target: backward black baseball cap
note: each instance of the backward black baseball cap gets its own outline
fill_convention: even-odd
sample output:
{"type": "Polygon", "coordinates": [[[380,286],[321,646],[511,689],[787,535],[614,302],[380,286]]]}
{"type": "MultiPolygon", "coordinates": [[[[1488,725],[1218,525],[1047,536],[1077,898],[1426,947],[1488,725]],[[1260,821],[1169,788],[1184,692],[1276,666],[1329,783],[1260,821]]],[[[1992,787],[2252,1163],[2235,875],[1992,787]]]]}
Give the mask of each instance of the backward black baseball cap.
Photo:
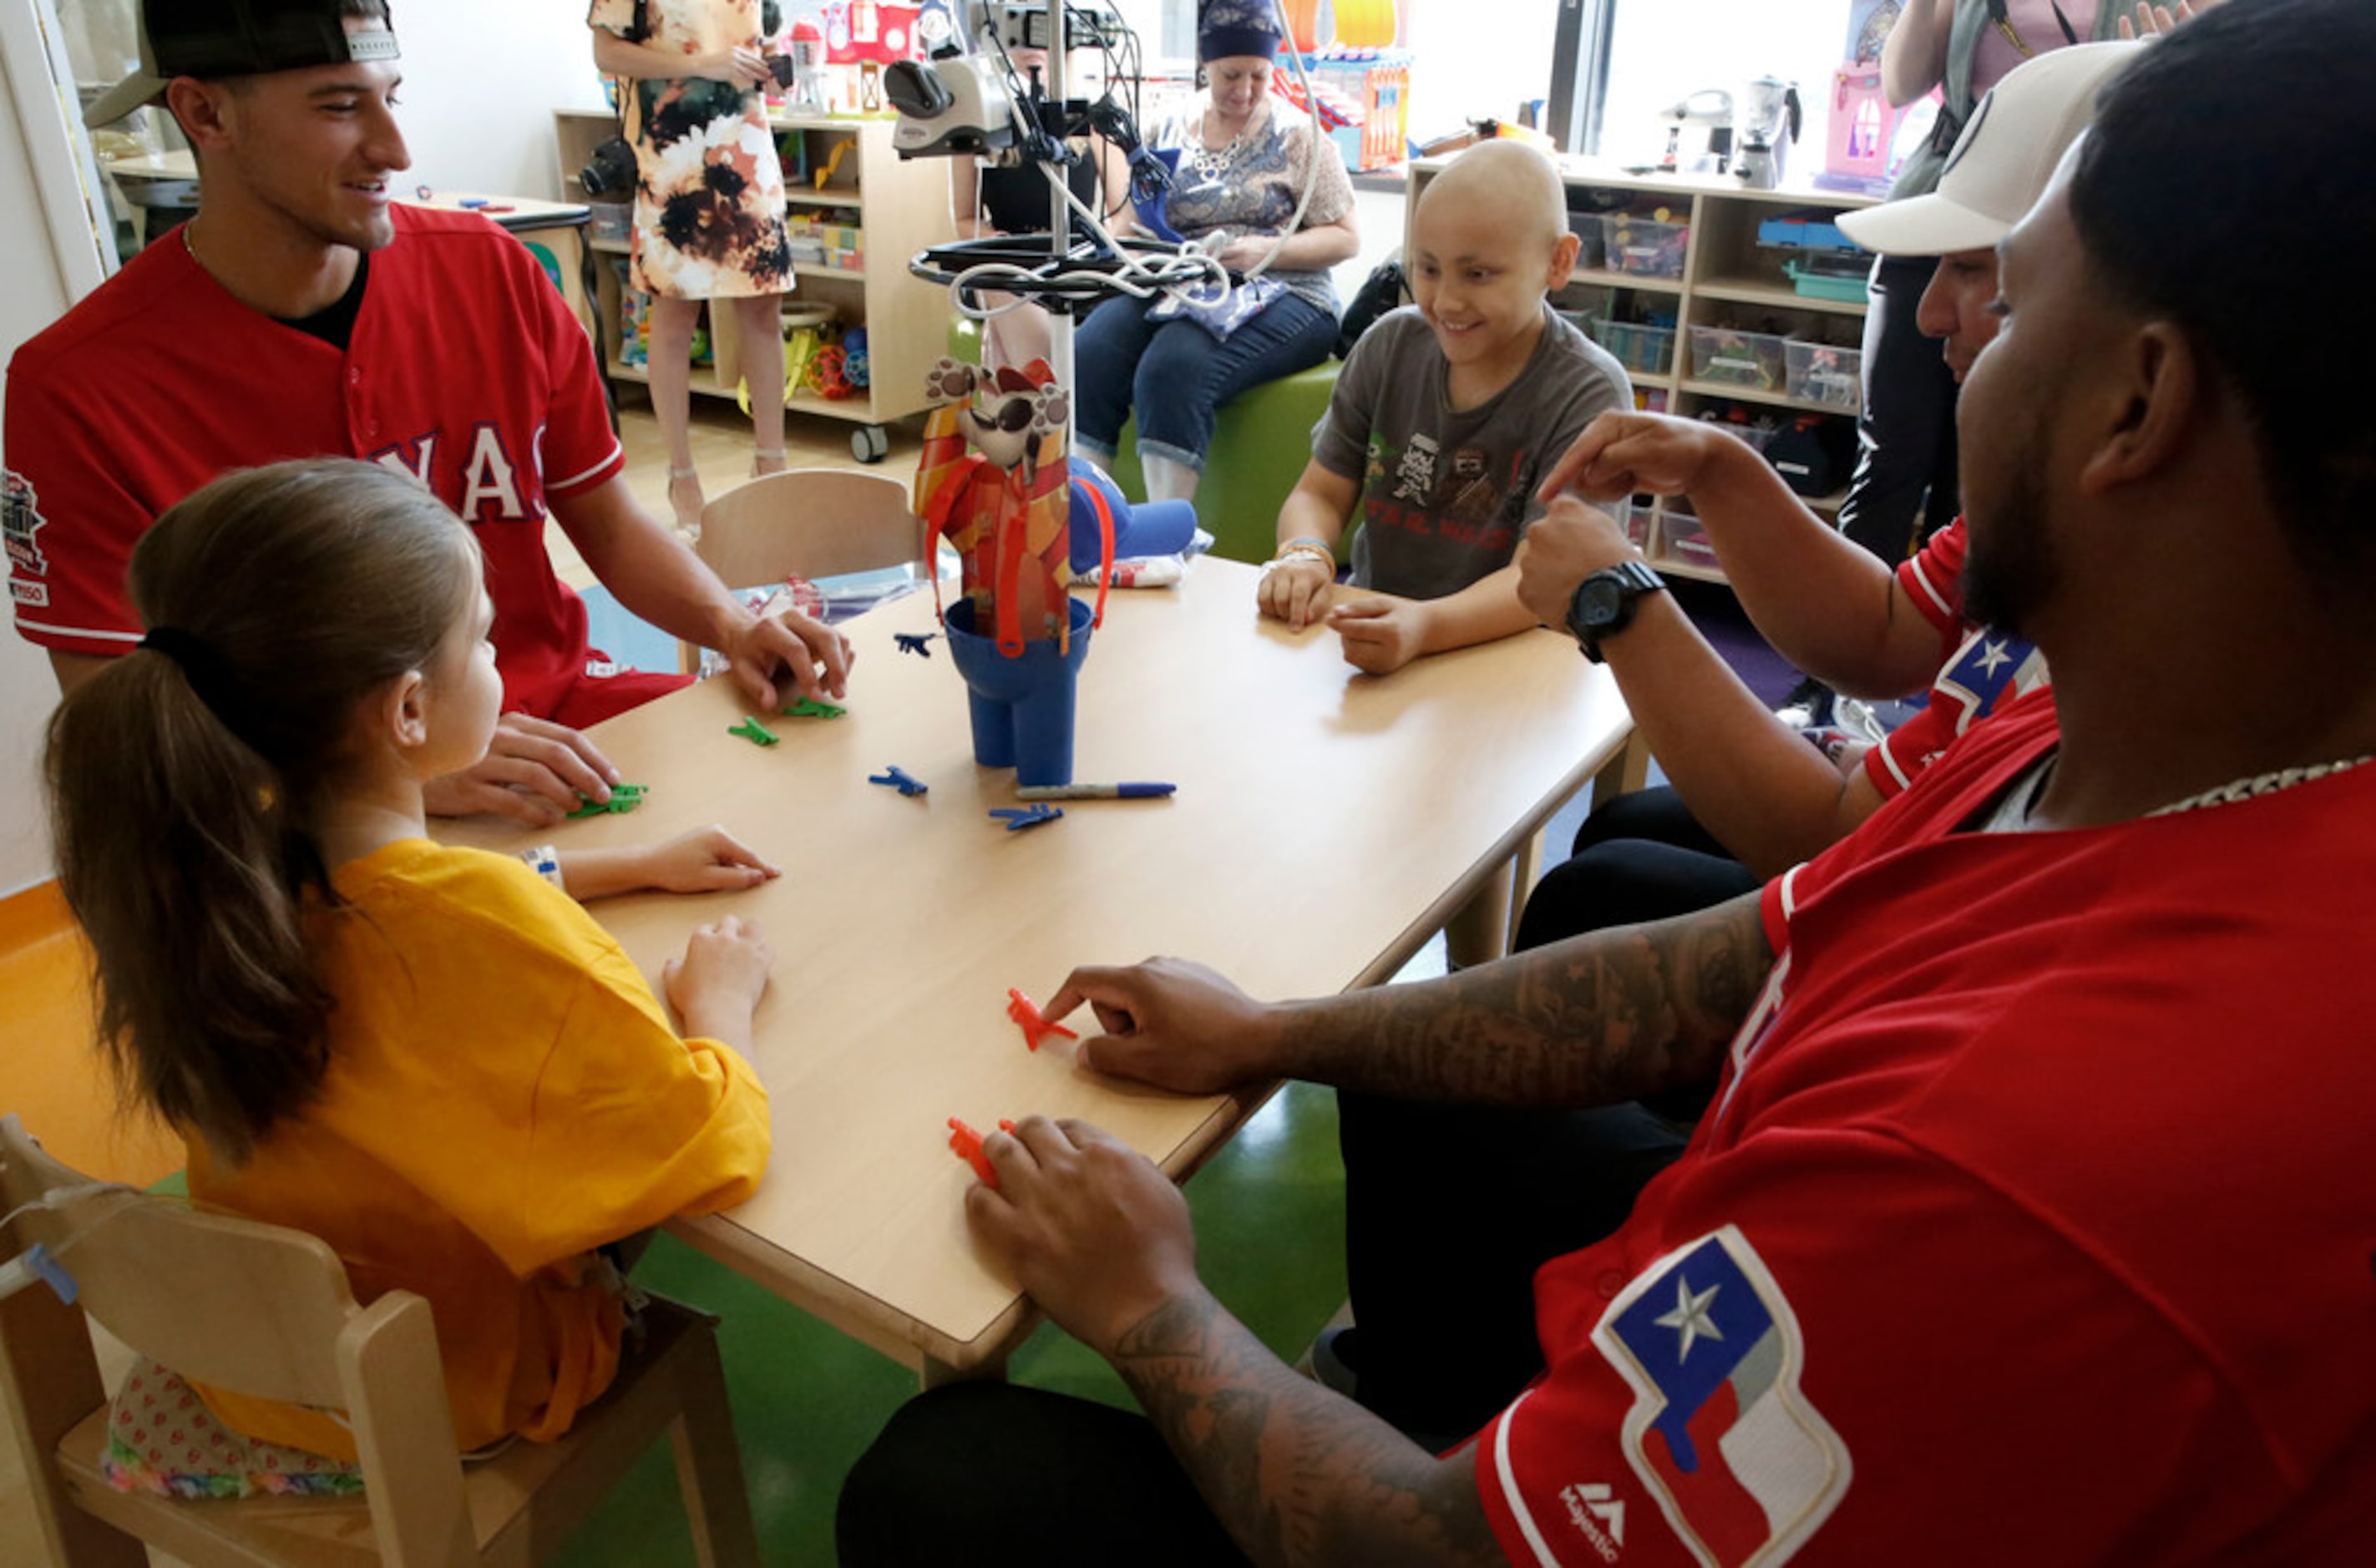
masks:
{"type": "Polygon", "coordinates": [[[390,61],[399,57],[386,0],[378,6],[383,26],[349,34],[341,0],[142,0],[139,68],[92,103],[83,116],[91,128],[110,125],[160,97],[172,78],[184,76],[210,79],[351,63],[390,61]]]}

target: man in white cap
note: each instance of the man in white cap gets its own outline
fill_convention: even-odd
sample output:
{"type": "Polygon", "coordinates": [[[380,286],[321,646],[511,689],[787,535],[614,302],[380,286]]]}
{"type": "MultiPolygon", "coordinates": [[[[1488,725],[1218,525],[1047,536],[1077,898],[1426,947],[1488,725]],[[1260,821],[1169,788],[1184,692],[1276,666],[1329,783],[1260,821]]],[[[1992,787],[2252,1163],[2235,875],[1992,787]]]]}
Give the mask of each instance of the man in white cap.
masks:
{"type": "Polygon", "coordinates": [[[586,799],[606,800],[618,774],[579,729],[683,683],[675,673],[616,671],[588,646],[586,608],[553,575],[543,537],[548,510],[597,576],[631,612],[683,638],[721,650],[752,696],[772,705],[779,679],[814,695],[841,689],[849,657],[841,636],[802,616],[758,620],[630,495],[588,339],[525,249],[483,218],[397,205],[392,185],[410,160],[392,112],[401,65],[385,0],[148,0],[139,70],[100,100],[86,117],[99,125],[161,99],[188,136],[200,170],[199,210],[15,354],[6,384],[5,514],[18,633],[49,651],[63,687],[135,645],[141,629],[125,593],[125,564],[138,536],[171,505],[226,470],[285,458],[334,455],[377,460],[417,476],[471,525],[485,556],[507,711],[486,760],[431,786],[433,812],[493,812],[550,823],[586,799]]]}
{"type": "MultiPolygon", "coordinates": [[[[2043,661],[2020,639],[1966,625],[1959,615],[1960,521],[1895,572],[1811,513],[1751,447],[1706,422],[1624,412],[1598,419],[1550,476],[1550,505],[1519,553],[1522,598],[1547,624],[1564,625],[1610,667],[1672,787],[1618,797],[1586,821],[1574,857],[1550,871],[1530,895],[1515,937],[1522,950],[1592,931],[1683,915],[1743,895],[1836,841],[1896,794],[1978,717],[2044,681],[2043,661]],[[1769,712],[1671,600],[1613,519],[1558,488],[1580,476],[1590,493],[1618,502],[1636,488],[1689,496],[1749,612],[1786,659],[1865,695],[1906,695],[1930,685],[1930,702],[1880,744],[1832,735],[1820,749],[1769,712]]],[[[1704,1085],[1653,1099],[1539,1115],[1340,1091],[1340,1139],[1348,1177],[1348,1265],[1355,1326],[1324,1335],[1313,1363],[1402,1429],[1433,1438],[1467,1430],[1539,1364],[1529,1278],[1544,1256],[1613,1229],[1642,1185],[1679,1154],[1708,1092],[1704,1085]],[[1486,1196],[1517,1187],[1538,1194],[1520,1210],[1486,1196]]],[[[1959,374],[1996,332],[1994,245],[2045,187],[2057,160],[2090,119],[2097,93],[2144,46],[2107,42],[2056,50],[2009,73],[1974,116],[1936,193],[1846,218],[1865,244],[1946,255],[1922,302],[1921,320],[1959,374]]]]}
{"type": "Polygon", "coordinates": [[[1686,1150],[1610,1237],[1546,1263],[1533,1281],[1545,1369],[1454,1450],[1433,1454],[1284,1366],[1199,1281],[1185,1204],[1159,1169],[1091,1126],[1028,1115],[982,1144],[991,1176],[966,1201],[973,1236],[1057,1322],[1113,1364],[1149,1420],[1024,1387],[946,1386],[909,1403],[845,1482],[838,1538],[845,1567],[952,1560],[978,1542],[1038,1562],[1593,1565],[1920,1564],[1927,1568],[2346,1564],[2366,1561],[2376,1521],[2376,1184],[2360,1178],[2376,1072],[2359,971],[2376,923],[2376,434],[2318,373],[2333,349],[2376,329],[2376,296],[2355,285],[2376,240],[2376,186],[2299,152],[2376,139],[2376,9],[2362,0],[2236,0],[2137,53],[2044,194],[2003,241],[1998,337],[1974,364],[1960,404],[1974,605],[2049,653],[2057,680],[1975,727],[1889,809],[1757,894],[1681,920],[1585,936],[1433,981],[1264,1004],[1178,960],[1074,970],[1047,1010],[1091,1002],[1106,1032],[1078,1047],[1090,1068],[1196,1094],[1295,1077],[1421,1099],[1533,1107],[1592,1105],[1720,1068],[1719,1096],[1686,1150]],[[1140,1468],[1156,1443],[1175,1484],[1167,1497],[1140,1468]]]}

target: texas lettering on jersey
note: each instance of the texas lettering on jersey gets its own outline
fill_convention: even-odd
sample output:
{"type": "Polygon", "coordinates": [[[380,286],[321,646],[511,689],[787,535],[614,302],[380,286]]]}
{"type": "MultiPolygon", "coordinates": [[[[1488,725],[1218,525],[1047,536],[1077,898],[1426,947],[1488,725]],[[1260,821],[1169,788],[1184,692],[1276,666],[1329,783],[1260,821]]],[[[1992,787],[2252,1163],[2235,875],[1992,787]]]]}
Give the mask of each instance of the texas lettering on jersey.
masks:
{"type": "MultiPolygon", "coordinates": [[[[483,421],[474,425],[451,483],[438,482],[447,477],[440,469],[441,434],[434,430],[371,453],[372,459],[410,476],[441,496],[448,496],[457,513],[473,525],[502,521],[541,521],[546,515],[540,486],[524,495],[520,467],[506,447],[502,428],[496,422],[483,421]]],[[[544,427],[539,424],[531,440],[534,446],[541,446],[544,427]]],[[[537,453],[530,451],[529,473],[536,472],[537,453]]]]}

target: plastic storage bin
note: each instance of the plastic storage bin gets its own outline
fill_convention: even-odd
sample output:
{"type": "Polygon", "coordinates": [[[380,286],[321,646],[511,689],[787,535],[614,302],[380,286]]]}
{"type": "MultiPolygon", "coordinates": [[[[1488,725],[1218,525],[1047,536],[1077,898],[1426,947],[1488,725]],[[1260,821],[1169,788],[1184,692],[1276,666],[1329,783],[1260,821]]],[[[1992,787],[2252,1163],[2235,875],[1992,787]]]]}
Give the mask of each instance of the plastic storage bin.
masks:
{"type": "Polygon", "coordinates": [[[1638,500],[1631,502],[1618,514],[1629,541],[1647,552],[1651,537],[1654,510],[1652,503],[1638,500]]]}
{"type": "Polygon", "coordinates": [[[1631,373],[1662,377],[1670,373],[1676,335],[1674,327],[1607,321],[1600,321],[1593,336],[1631,373]]]}
{"type": "Polygon", "coordinates": [[[1588,270],[1601,269],[1605,265],[1605,234],[1601,215],[1571,211],[1567,215],[1567,226],[1579,241],[1578,253],[1574,265],[1576,269],[1588,270]]]}
{"type": "Polygon", "coordinates": [[[1634,276],[1678,279],[1682,276],[1689,232],[1689,223],[1669,222],[1619,213],[1602,215],[1607,266],[1612,270],[1634,276]]]}
{"type": "Polygon", "coordinates": [[[1675,510],[1671,500],[1658,519],[1659,555],[1666,560],[1697,568],[1719,571],[1720,564],[1716,551],[1708,540],[1704,528],[1693,515],[1675,510]]]}
{"type": "Polygon", "coordinates": [[[1782,391],[1787,381],[1786,345],[1790,340],[1781,336],[1727,328],[1693,326],[1690,330],[1693,377],[1700,381],[1768,391],[1782,391]]]}
{"type": "Polygon", "coordinates": [[[1860,351],[1856,349],[1793,340],[1786,345],[1786,387],[1788,396],[1851,412],[1860,410],[1860,351]]]}
{"type": "Polygon", "coordinates": [[[631,203],[588,202],[589,215],[588,234],[591,240],[615,243],[627,241],[630,237],[633,208],[631,203]]]}

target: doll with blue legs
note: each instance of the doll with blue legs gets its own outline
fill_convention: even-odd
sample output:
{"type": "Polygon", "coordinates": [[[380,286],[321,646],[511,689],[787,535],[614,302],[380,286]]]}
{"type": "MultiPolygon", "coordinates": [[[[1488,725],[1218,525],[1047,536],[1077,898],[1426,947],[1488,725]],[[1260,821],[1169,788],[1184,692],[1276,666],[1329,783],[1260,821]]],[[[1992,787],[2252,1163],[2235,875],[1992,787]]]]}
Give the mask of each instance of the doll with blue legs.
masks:
{"type": "Polygon", "coordinates": [[[967,683],[975,759],[985,767],[1014,767],[1022,787],[1057,786],[1071,783],[1075,687],[1092,630],[1100,625],[1118,533],[1135,548],[1194,531],[1194,510],[1148,508],[1132,509],[1093,469],[1066,461],[1068,401],[1044,361],[990,373],[944,358],[927,380],[933,401],[915,486],[915,506],[933,539],[947,539],[960,558],[962,596],[942,611],[952,658],[967,683]],[[1096,571],[1099,588],[1095,608],[1072,598],[1066,585],[1075,567],[1096,571]]]}

